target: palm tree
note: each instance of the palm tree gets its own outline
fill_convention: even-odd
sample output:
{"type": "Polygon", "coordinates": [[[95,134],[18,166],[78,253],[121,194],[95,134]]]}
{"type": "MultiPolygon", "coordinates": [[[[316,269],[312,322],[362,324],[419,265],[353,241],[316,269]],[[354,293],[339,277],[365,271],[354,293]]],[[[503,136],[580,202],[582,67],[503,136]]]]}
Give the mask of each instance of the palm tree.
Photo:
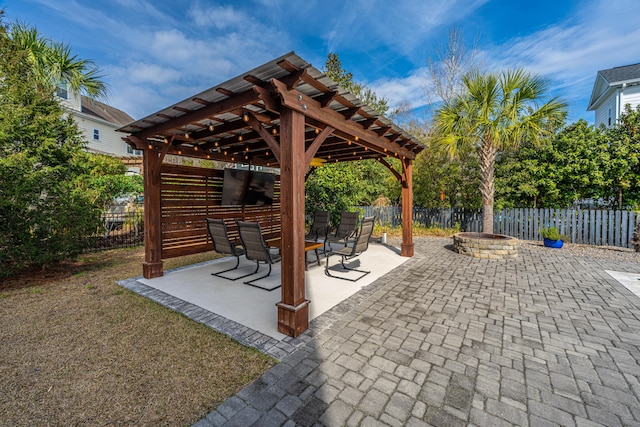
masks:
{"type": "Polygon", "coordinates": [[[553,133],[565,120],[567,103],[554,97],[539,106],[541,99],[546,97],[549,85],[547,80],[535,75],[530,74],[519,68],[499,73],[484,74],[476,71],[463,76],[464,93],[438,109],[435,116],[435,129],[439,146],[449,152],[452,156],[462,149],[475,149],[479,158],[481,174],[481,188],[483,220],[482,225],[484,233],[493,233],[494,175],[495,160],[498,152],[510,148],[516,148],[524,139],[538,144],[544,137],[553,133]]]}
{"type": "Polygon", "coordinates": [[[72,54],[70,47],[62,43],[47,39],[38,33],[37,29],[21,23],[14,23],[11,27],[8,35],[17,47],[25,51],[30,62],[34,76],[39,84],[53,90],[61,83],[68,83],[71,91],[83,94],[91,98],[105,97],[107,93],[107,86],[101,79],[97,65],[93,61],[81,59],[72,54]]]}

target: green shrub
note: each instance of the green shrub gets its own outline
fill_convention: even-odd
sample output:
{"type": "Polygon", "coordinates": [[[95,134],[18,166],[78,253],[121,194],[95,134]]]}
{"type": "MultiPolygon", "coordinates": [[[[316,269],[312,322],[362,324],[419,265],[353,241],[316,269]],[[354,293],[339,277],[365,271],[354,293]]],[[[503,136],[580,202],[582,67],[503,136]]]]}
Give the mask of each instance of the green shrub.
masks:
{"type": "Polygon", "coordinates": [[[549,228],[544,228],[541,230],[541,234],[543,238],[551,240],[561,240],[564,242],[569,239],[567,237],[559,233],[557,229],[554,227],[547,227],[549,228]]]}

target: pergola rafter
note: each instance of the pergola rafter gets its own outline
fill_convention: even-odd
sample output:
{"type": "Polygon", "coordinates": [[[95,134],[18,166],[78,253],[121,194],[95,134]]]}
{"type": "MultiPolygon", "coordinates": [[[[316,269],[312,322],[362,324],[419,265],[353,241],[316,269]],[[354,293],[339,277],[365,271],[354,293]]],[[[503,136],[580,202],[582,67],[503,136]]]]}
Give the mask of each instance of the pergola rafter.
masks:
{"type": "MultiPolygon", "coordinates": [[[[163,234],[160,207],[162,202],[160,173],[162,161],[167,154],[280,168],[280,214],[282,229],[282,300],[278,305],[278,328],[282,332],[295,337],[307,328],[309,302],[304,294],[304,181],[312,170],[309,166],[314,157],[329,163],[370,159],[380,160],[402,184],[403,224],[403,239],[401,255],[413,256],[411,231],[412,201],[411,178],[412,162],[423,147],[420,142],[366,105],[292,52],[249,72],[173,105],[120,129],[129,134],[124,140],[134,148],[144,152],[145,197],[145,261],[142,274],[148,278],[162,276],[162,244],[163,234]],[[386,159],[398,158],[403,169],[397,172],[386,159]]],[[[181,252],[172,248],[172,254],[181,252]]]]}

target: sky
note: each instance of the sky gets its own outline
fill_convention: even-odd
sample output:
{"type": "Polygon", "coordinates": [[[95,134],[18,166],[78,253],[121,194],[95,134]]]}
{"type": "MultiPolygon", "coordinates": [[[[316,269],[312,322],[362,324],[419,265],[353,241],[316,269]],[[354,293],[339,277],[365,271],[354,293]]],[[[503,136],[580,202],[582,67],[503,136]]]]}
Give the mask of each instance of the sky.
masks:
{"type": "Polygon", "coordinates": [[[328,53],[337,53],[345,70],[351,72],[355,81],[367,85],[379,96],[387,99],[391,108],[407,103],[417,115],[423,114],[429,99],[429,63],[436,63],[452,27],[462,31],[468,50],[476,45],[476,55],[485,71],[497,71],[520,67],[549,79],[551,94],[569,102],[569,122],[584,119],[593,124],[595,113],[586,111],[597,71],[640,62],[640,0],[634,0],[396,0],[254,0],[232,1],[189,0],[0,0],[0,7],[5,9],[5,23],[18,22],[35,26],[43,36],[67,44],[79,58],[92,60],[97,63],[109,88],[108,103],[139,119],[248,71],[292,50],[317,69],[323,70],[328,53]]]}

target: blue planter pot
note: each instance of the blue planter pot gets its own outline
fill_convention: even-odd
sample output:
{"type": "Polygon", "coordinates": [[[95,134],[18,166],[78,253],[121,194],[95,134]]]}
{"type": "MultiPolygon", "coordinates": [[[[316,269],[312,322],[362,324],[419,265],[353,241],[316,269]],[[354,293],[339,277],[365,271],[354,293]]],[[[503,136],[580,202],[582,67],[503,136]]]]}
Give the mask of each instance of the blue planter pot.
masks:
{"type": "Polygon", "coordinates": [[[561,240],[553,240],[545,238],[542,240],[544,241],[544,245],[545,247],[556,248],[562,248],[563,246],[563,241],[561,240]]]}

